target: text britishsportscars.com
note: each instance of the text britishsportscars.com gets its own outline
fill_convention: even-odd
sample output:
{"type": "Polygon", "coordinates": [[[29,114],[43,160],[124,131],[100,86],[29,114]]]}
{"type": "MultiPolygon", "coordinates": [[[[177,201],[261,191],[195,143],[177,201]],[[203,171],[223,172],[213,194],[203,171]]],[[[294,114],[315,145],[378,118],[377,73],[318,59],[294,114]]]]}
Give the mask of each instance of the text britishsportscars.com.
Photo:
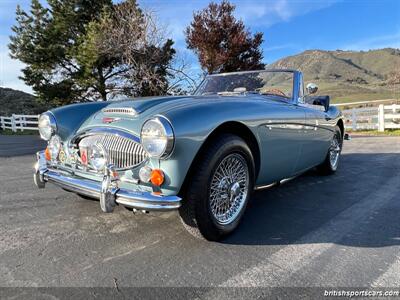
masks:
{"type": "Polygon", "coordinates": [[[325,290],[324,292],[324,296],[327,297],[350,297],[348,298],[357,297],[399,297],[400,295],[400,290],[373,290],[366,289],[362,290],[325,290]]]}

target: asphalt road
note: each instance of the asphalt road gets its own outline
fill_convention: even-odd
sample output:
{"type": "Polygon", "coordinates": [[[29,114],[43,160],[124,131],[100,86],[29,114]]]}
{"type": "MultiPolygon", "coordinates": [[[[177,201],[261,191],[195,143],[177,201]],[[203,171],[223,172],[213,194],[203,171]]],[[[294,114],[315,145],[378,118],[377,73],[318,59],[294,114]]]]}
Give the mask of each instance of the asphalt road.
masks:
{"type": "MultiPolygon", "coordinates": [[[[256,192],[241,225],[235,233],[221,243],[212,243],[195,239],[184,230],[176,213],[135,215],[119,206],[113,214],[102,214],[98,202],[83,199],[50,184],[43,190],[35,189],[32,179],[33,154],[21,156],[0,157],[0,286],[13,287],[61,287],[111,287],[113,291],[120,292],[126,287],[189,287],[185,291],[197,287],[206,289],[194,290],[205,298],[214,298],[220,287],[286,287],[277,291],[283,294],[292,287],[400,287],[400,137],[359,137],[345,143],[338,173],[332,176],[320,177],[313,170],[279,187],[256,192]]],[[[9,149],[13,154],[24,154],[36,147],[27,137],[20,137],[9,149]]],[[[0,136],[0,152],[4,154],[4,137],[0,136]]]]}

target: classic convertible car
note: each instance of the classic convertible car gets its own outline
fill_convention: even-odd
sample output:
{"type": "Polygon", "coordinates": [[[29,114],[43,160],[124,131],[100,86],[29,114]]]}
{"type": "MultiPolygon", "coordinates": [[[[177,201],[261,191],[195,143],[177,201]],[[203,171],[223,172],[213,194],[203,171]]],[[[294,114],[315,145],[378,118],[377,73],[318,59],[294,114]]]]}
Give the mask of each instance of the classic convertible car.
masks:
{"type": "Polygon", "coordinates": [[[294,70],[264,70],[256,71],[229,73],[207,76],[192,96],[175,96],[77,104],[56,108],[41,115],[39,121],[40,136],[49,142],[47,148],[38,153],[34,177],[35,184],[42,189],[48,181],[79,195],[99,199],[101,208],[105,212],[112,212],[117,204],[134,211],[157,211],[178,210],[184,225],[193,235],[211,240],[219,240],[234,230],[239,224],[250,198],[252,191],[294,176],[314,167],[326,174],[334,173],[337,169],[344,135],[344,126],[341,112],[335,107],[329,105],[329,97],[312,96],[317,90],[316,84],[310,84],[304,89],[302,72],[294,70]]]}

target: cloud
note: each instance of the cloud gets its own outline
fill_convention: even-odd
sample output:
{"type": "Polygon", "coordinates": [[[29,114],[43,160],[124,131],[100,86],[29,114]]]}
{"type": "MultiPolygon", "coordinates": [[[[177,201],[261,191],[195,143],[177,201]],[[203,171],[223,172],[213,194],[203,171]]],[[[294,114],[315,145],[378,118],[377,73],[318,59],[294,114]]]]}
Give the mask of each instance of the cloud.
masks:
{"type": "MultiPolygon", "coordinates": [[[[269,27],[282,22],[288,22],[297,16],[304,15],[314,11],[328,7],[342,0],[326,0],[322,1],[310,0],[231,0],[232,3],[236,5],[235,15],[239,20],[240,18],[251,31],[264,31],[269,27]]],[[[209,4],[210,0],[172,0],[168,1],[162,0],[139,0],[139,5],[143,8],[153,11],[158,17],[160,22],[167,28],[166,32],[175,42],[175,47],[179,53],[185,54],[193,72],[200,69],[197,58],[191,50],[186,49],[184,30],[190,23],[193,17],[193,13],[204,8],[209,4]]],[[[270,46],[263,49],[264,52],[272,52],[276,50],[289,49],[298,49],[298,46],[290,44],[270,46]]],[[[217,3],[221,0],[213,0],[217,3]]]]}
{"type": "Polygon", "coordinates": [[[314,11],[326,8],[340,1],[341,0],[327,0],[323,1],[303,0],[268,0],[262,1],[251,0],[247,1],[234,1],[237,7],[236,12],[237,17],[241,18],[248,26],[261,26],[268,27],[281,22],[289,22],[293,17],[304,15],[314,11]]]}
{"type": "Polygon", "coordinates": [[[255,2],[241,2],[237,4],[236,16],[243,20],[247,25],[258,24],[267,25],[271,25],[283,21],[288,21],[293,15],[287,0],[272,1],[274,2],[269,1],[257,3],[255,2]]]}
{"type": "MultiPolygon", "coordinates": [[[[306,14],[310,12],[328,7],[338,2],[338,0],[327,0],[323,1],[307,0],[246,0],[238,1],[232,0],[231,2],[236,5],[235,16],[244,21],[245,25],[250,27],[250,30],[255,30],[254,27],[258,30],[266,28],[281,22],[288,22],[294,17],[306,14]]],[[[193,12],[199,11],[207,6],[209,2],[208,0],[193,1],[186,1],[178,0],[172,1],[150,0],[139,0],[139,4],[145,8],[154,11],[158,16],[161,22],[167,27],[171,36],[176,42],[177,46],[185,47],[184,38],[184,30],[190,23],[193,16],[193,12]]]]}
{"type": "Polygon", "coordinates": [[[0,4],[0,16],[1,20],[9,20],[13,21],[14,19],[17,4],[15,1],[11,1],[3,0],[0,4]]]}
{"type": "Polygon", "coordinates": [[[15,22],[15,12],[17,4],[21,5],[23,9],[29,9],[30,1],[23,0],[19,2],[10,0],[3,0],[0,4],[0,87],[6,87],[27,92],[32,94],[32,89],[28,86],[21,80],[18,77],[22,75],[21,70],[24,66],[24,64],[17,60],[12,59],[9,55],[9,52],[7,44],[9,43],[9,37],[12,33],[11,31],[11,27],[15,22]]]}
{"type": "Polygon", "coordinates": [[[339,48],[345,50],[358,50],[356,51],[364,50],[368,50],[386,48],[400,48],[400,30],[396,32],[391,34],[390,34],[377,37],[372,37],[365,39],[359,40],[343,46],[339,48]]]}
{"type": "Polygon", "coordinates": [[[264,48],[263,49],[264,52],[268,52],[273,51],[285,49],[297,48],[297,46],[293,44],[283,44],[281,45],[277,45],[264,48]]]}
{"type": "Polygon", "coordinates": [[[27,86],[23,81],[18,78],[21,74],[22,76],[21,70],[24,66],[24,64],[17,60],[12,59],[9,55],[8,51],[0,51],[0,87],[6,87],[27,92],[29,93],[33,93],[31,87],[27,86]]]}

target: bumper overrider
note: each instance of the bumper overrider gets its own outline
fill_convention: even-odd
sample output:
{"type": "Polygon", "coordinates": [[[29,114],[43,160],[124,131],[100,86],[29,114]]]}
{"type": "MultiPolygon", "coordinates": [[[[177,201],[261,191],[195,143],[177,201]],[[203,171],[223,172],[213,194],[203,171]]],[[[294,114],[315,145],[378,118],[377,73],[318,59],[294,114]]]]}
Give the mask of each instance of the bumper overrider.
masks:
{"type": "Polygon", "coordinates": [[[48,168],[45,157],[44,151],[37,152],[37,162],[35,166],[34,180],[35,184],[38,188],[44,188],[47,182],[53,183],[69,191],[99,199],[102,210],[106,212],[111,212],[116,204],[119,204],[133,209],[149,211],[165,211],[178,209],[181,204],[181,198],[177,196],[169,196],[157,195],[150,192],[146,192],[135,190],[122,189],[118,187],[118,179],[113,178],[113,171],[112,166],[108,166],[101,182],[80,177],[53,169],[48,168]]]}

